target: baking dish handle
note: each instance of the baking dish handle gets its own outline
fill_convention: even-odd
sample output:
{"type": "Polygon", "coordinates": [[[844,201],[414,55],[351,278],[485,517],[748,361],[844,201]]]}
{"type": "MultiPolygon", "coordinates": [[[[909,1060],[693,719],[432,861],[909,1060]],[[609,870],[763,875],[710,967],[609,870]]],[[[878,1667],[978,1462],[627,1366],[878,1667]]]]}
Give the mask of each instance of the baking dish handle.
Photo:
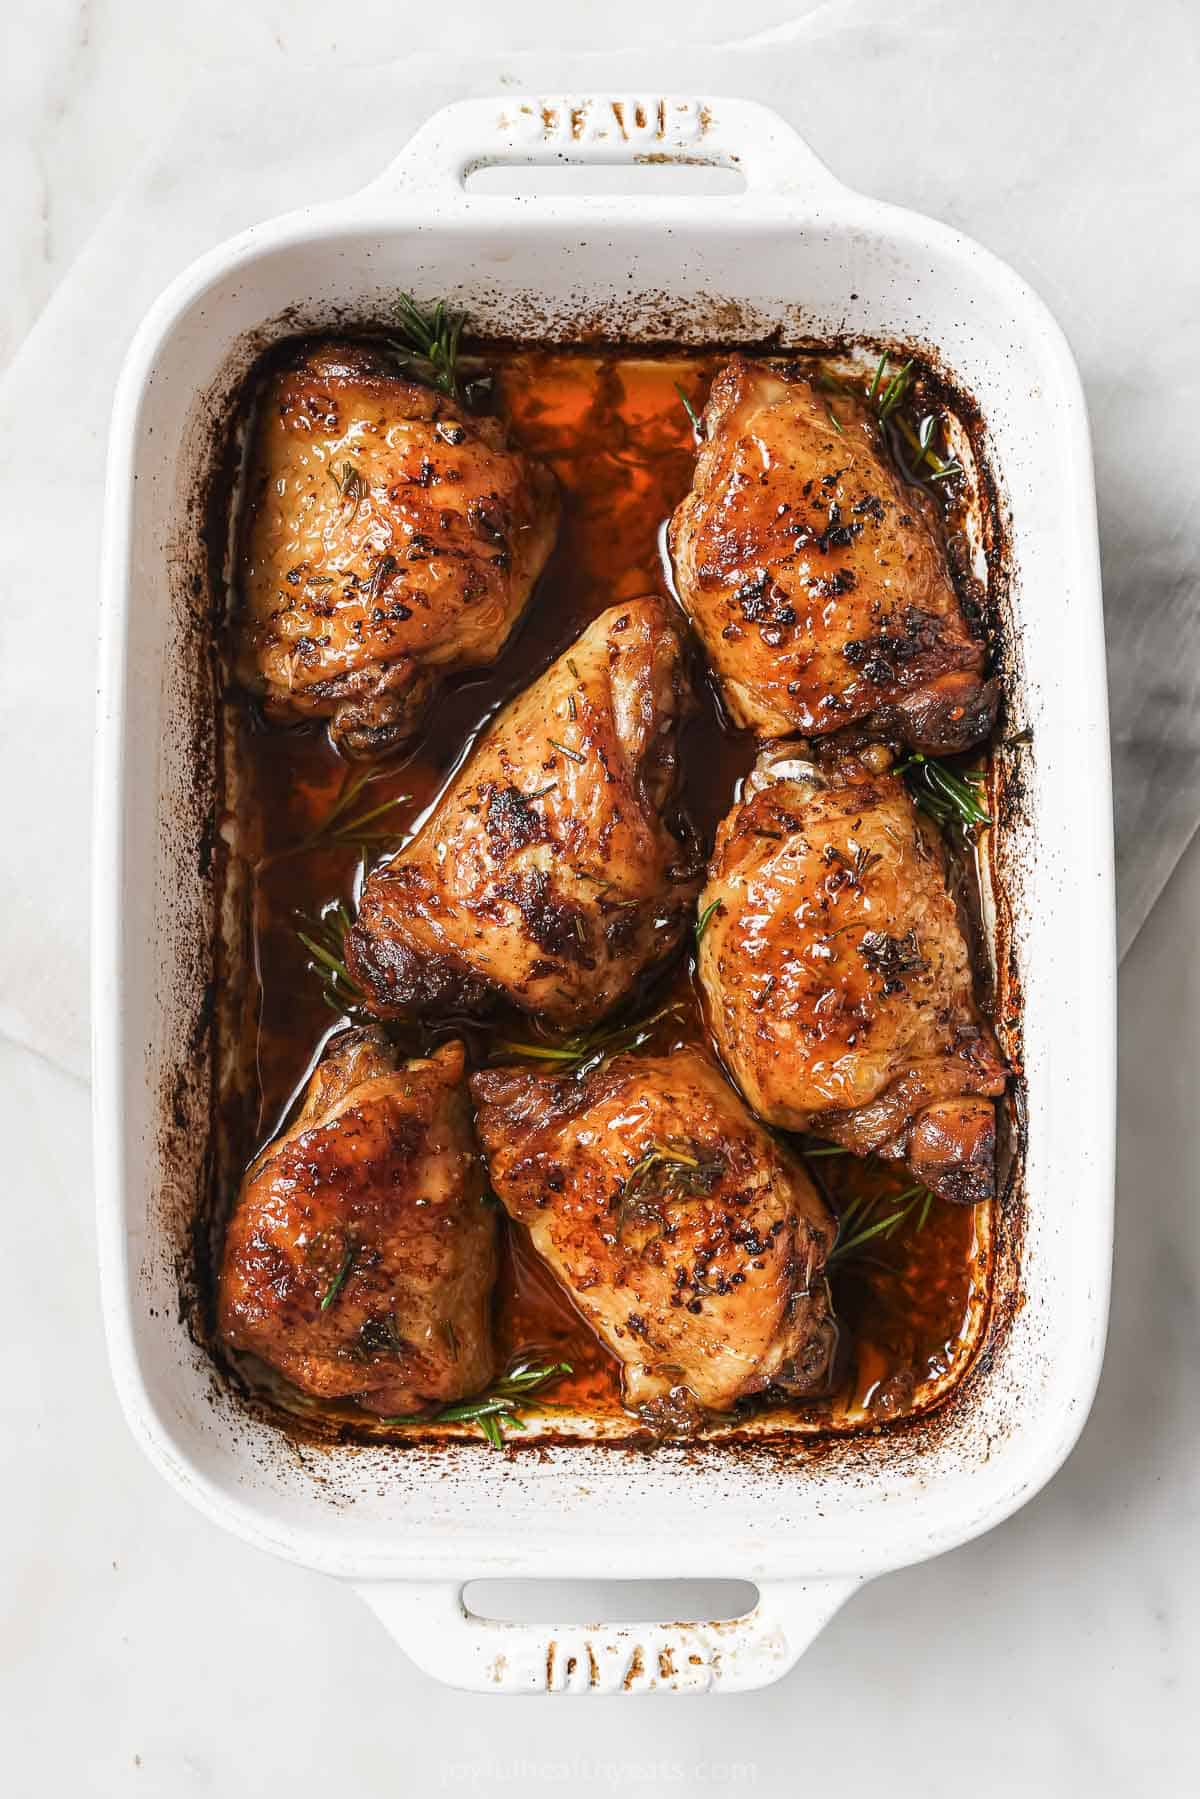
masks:
{"type": "Polygon", "coordinates": [[[357,1589],[405,1653],[426,1673],[448,1685],[465,1690],[506,1694],[750,1691],[782,1678],[862,1581],[850,1579],[761,1581],[757,1605],[743,1617],[729,1620],[626,1625],[540,1625],[485,1618],[467,1609],[460,1582],[356,1582],[357,1589]]]}
{"type": "Polygon", "coordinates": [[[371,204],[390,196],[418,190],[426,207],[431,202],[513,207],[512,198],[467,194],[463,183],[474,170],[493,165],[581,165],[696,164],[734,169],[743,175],[749,192],[845,192],[796,131],[773,109],[745,99],[706,99],[682,96],[557,96],[550,98],[499,97],[455,102],[433,115],[386,170],[358,196],[371,204]]]}

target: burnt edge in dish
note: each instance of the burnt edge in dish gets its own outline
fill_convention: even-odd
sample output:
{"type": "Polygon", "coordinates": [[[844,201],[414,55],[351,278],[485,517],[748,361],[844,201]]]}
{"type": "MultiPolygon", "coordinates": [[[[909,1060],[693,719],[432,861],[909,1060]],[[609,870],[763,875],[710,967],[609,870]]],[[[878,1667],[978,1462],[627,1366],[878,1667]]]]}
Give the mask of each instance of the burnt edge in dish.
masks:
{"type": "MultiPolygon", "coordinates": [[[[233,1189],[242,1174],[230,1107],[229,1046],[245,1039],[233,1021],[253,1004],[245,894],[247,864],[229,843],[237,786],[232,719],[240,704],[228,678],[223,641],[229,603],[227,575],[241,442],[249,395],[270,352],[316,328],[298,305],[243,339],[193,417],[184,532],[171,546],[170,616],[181,647],[180,743],[190,776],[180,817],[162,822],[164,859],[200,881],[200,916],[172,973],[176,1016],[188,1019],[180,1056],[162,1073],[158,1095],[161,1218],[171,1251],[179,1318],[209,1368],[211,1403],[234,1400],[247,1419],[271,1424],[292,1449],[391,1448],[432,1457],[468,1445],[493,1453],[483,1439],[437,1427],[388,1435],[354,1419],[272,1405],[225,1356],[216,1337],[213,1271],[233,1189]]],[[[1021,1255],[1024,1233],[1025,1093],[1017,939],[1021,870],[1008,845],[1025,816],[1029,737],[1011,716],[1012,699],[1022,692],[1016,634],[1012,631],[1010,542],[1001,484],[989,457],[987,428],[980,408],[931,347],[857,335],[809,335],[780,326],[757,336],[740,306],[700,300],[691,312],[663,299],[647,336],[649,296],[629,303],[634,329],[624,337],[609,315],[580,316],[572,329],[473,338],[481,351],[555,346],[680,355],[726,345],[752,355],[839,355],[886,350],[899,361],[910,356],[967,433],[979,489],[975,500],[987,577],[983,619],[1003,698],[997,735],[991,747],[990,797],[996,824],[986,837],[985,883],[994,913],[990,941],[994,1027],[1014,1075],[1002,1115],[1003,1182],[991,1209],[990,1277],[971,1358],[950,1388],[903,1417],[839,1426],[767,1422],[771,1413],[683,1441],[655,1437],[633,1420],[620,1436],[556,1430],[547,1407],[543,1432],[505,1440],[505,1450],[539,1454],[572,1447],[668,1457],[682,1468],[736,1455],[779,1464],[877,1457],[886,1445],[905,1455],[931,1450],[970,1406],[1022,1304],[1021,1255]]],[[[319,329],[371,336],[380,329],[359,311],[350,318],[324,318],[319,329]]],[[[539,318],[532,298],[521,319],[539,318]]]]}

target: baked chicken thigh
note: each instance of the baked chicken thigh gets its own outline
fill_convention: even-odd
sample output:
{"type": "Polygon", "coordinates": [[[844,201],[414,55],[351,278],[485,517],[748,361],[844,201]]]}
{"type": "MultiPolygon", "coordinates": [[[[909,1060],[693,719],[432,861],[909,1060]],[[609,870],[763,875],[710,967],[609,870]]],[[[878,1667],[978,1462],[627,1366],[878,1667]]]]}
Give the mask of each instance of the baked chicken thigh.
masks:
{"type": "Polygon", "coordinates": [[[553,547],[558,517],[557,487],[546,468],[510,446],[498,419],[472,416],[451,398],[404,376],[384,352],[359,344],[330,342],[310,351],[273,379],[264,395],[251,464],[240,572],[242,603],[236,673],[274,721],[326,718],[336,745],[352,756],[382,752],[413,733],[442,678],[457,670],[487,665],[499,655],[553,547]]]}
{"type": "Polygon", "coordinates": [[[665,1057],[620,1055],[581,1080],[504,1068],[478,1073],[470,1082],[494,1186],[509,1214],[528,1228],[533,1244],[593,1329],[622,1362],[624,1401],[656,1429],[684,1432],[698,1427],[704,1410],[727,1413],[739,1399],[773,1387],[793,1396],[811,1394],[825,1385],[837,1335],[822,1269],[836,1233],[833,1220],[802,1167],[749,1113],[707,1056],[684,1047],[665,1057]]]}
{"type": "Polygon", "coordinates": [[[703,436],[692,487],[671,520],[670,543],[679,594],[707,650],[733,721],[765,738],[796,734],[823,735],[853,724],[933,754],[962,750],[984,739],[992,725],[998,697],[995,683],[984,679],[985,646],[976,621],[967,615],[950,576],[938,521],[924,496],[893,473],[868,406],[854,396],[819,393],[807,379],[737,355],[716,376],[703,418],[703,436]]]}
{"type": "Polygon", "coordinates": [[[219,1324],[224,1339],[237,1350],[252,1351],[306,1393],[321,1398],[353,1398],[370,1412],[405,1414],[478,1392],[492,1379],[491,1296],[497,1269],[497,1218],[472,1132],[461,1043],[448,1043],[427,1059],[403,1064],[378,1027],[349,1030],[335,1039],[311,1079],[302,1111],[290,1129],[261,1152],[249,1169],[228,1228],[219,1288],[219,1324]]]}
{"type": "Polygon", "coordinates": [[[757,1115],[779,1128],[816,1132],[855,1152],[905,1160],[916,1178],[945,1198],[970,1204],[994,1192],[995,1099],[1007,1079],[991,1032],[976,1011],[967,949],[945,877],[939,841],[918,816],[902,779],[849,758],[828,772],[781,745],[761,758],[745,799],[721,824],[700,905],[713,908],[701,939],[697,961],[712,1030],[726,1065],[757,1115]]]}
{"type": "Polygon", "coordinates": [[[587,1025],[628,993],[644,969],[673,949],[688,926],[701,868],[693,847],[666,822],[676,788],[676,726],[692,702],[679,638],[664,602],[650,597],[608,610],[547,671],[497,717],[414,840],[369,877],[347,945],[349,971],[381,1015],[460,1007],[478,1011],[500,995],[556,1024],[587,1025]]]}

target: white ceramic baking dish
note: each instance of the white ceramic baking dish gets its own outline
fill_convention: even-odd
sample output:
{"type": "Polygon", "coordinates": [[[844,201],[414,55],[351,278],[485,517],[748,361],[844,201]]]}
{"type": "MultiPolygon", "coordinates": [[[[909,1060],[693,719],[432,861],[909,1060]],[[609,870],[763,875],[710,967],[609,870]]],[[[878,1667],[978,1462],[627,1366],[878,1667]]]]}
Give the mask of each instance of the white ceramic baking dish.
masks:
{"type": "Polygon", "coordinates": [[[863,1579],[955,1547],[1013,1512],[1057,1470],[1082,1427],[1098,1375],[1105,1329],[1111,1240],[1114,972],[1108,744],[1096,535],[1087,423],[1071,353],[1043,305],[1002,263],[950,229],[845,190],[778,116],[746,102],[628,97],[464,102],[437,115],[377,181],[347,201],[299,212],[249,231],[188,269],[153,307],[129,351],[114,405],[105,531],[94,912],[95,1123],[104,1304],[115,1377],[132,1427],[156,1466],[209,1517],[259,1546],[355,1583],[419,1664],[445,1680],[494,1692],[743,1689],[777,1679],[863,1579]],[[577,337],[581,326],[630,340],[854,334],[929,346],[978,405],[1008,539],[992,570],[1012,724],[1032,730],[1032,745],[1001,752],[1009,786],[1023,796],[996,836],[1003,993],[1023,999],[1023,1032],[1005,1032],[1027,1075],[1027,1158],[1000,1220],[996,1313],[970,1373],[933,1419],[793,1455],[706,1445],[645,1455],[584,1442],[500,1458],[476,1443],[398,1450],[349,1446],[304,1455],[226,1389],[180,1316],[192,1221],[210,1153],[215,829],[226,829],[214,769],[199,500],[214,427],[254,355],[278,335],[347,318],[385,317],[399,289],[461,299],[484,330],[549,339],[577,337]],[[478,1619],[462,1605],[463,1583],[480,1576],[571,1578],[736,1577],[758,1584],[757,1609],[733,1622],[561,1629],[478,1619]],[[708,163],[744,173],[738,196],[567,194],[520,200],[467,190],[466,176],[488,163],[708,163]]]}

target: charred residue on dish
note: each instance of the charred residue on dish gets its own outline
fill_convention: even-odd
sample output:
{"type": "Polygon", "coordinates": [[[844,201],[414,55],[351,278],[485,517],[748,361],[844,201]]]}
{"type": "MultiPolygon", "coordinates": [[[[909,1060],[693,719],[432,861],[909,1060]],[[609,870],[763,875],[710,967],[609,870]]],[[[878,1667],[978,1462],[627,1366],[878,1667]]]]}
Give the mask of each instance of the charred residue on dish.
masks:
{"type": "MultiPolygon", "coordinates": [[[[214,459],[192,450],[192,463],[207,472],[191,489],[164,562],[168,612],[165,715],[168,722],[157,754],[160,774],[156,876],[159,893],[170,897],[174,933],[168,960],[158,968],[161,1003],[175,1052],[158,1071],[157,1140],[154,1147],[159,1173],[155,1197],[162,1250],[170,1256],[178,1317],[197,1347],[208,1345],[203,1323],[201,1234],[213,1178],[212,1075],[217,1049],[218,976],[212,952],[223,881],[219,825],[223,806],[218,715],[219,678],[207,591],[208,552],[206,499],[214,459]]],[[[215,412],[210,419],[209,445],[216,450],[220,422],[215,412]]],[[[158,955],[159,944],[144,945],[144,954],[158,955]]]]}
{"type": "Polygon", "coordinates": [[[223,641],[227,520],[236,477],[236,440],[229,425],[247,374],[270,340],[270,333],[246,340],[212,389],[196,397],[178,455],[191,476],[166,561],[166,588],[170,614],[166,684],[173,697],[164,710],[169,722],[161,750],[160,887],[176,921],[169,965],[163,970],[164,1035],[177,1045],[176,1055],[158,1074],[156,1207],[162,1242],[171,1258],[177,1314],[193,1345],[212,1364],[212,1265],[224,1218],[215,1202],[223,1183],[222,1153],[227,1136],[220,1114],[224,1098],[220,1064],[230,1034],[225,1026],[227,1006],[241,979],[228,928],[238,909],[229,905],[234,864],[227,835],[234,810],[228,742],[228,684],[223,641]]]}
{"type": "MultiPolygon", "coordinates": [[[[753,1422],[722,1427],[689,1446],[671,1445],[673,1459],[689,1465],[735,1449],[739,1455],[775,1461],[842,1453],[852,1440],[869,1442],[876,1453],[884,1441],[908,1447],[927,1441],[927,1432],[947,1427],[989,1365],[997,1342],[1015,1305],[1021,1207],[1019,1182],[1014,1183],[1007,1203],[997,1207],[996,1236],[988,1315],[973,1360],[958,1378],[952,1394],[939,1397],[932,1415],[919,1413],[877,1425],[856,1424],[854,1440],[819,1426],[798,1429],[790,1420],[773,1431],[753,1422]]],[[[636,301],[640,340],[617,345],[611,313],[575,323],[574,345],[581,354],[594,355],[599,347],[640,357],[664,353],[693,357],[720,337],[727,346],[779,357],[786,336],[788,355],[851,355],[868,347],[857,338],[800,337],[783,329],[751,339],[740,329],[742,314],[724,302],[705,313],[702,301],[687,313],[686,330],[680,307],[664,299],[653,343],[642,336],[653,312],[649,296],[636,301]]],[[[969,433],[981,489],[975,500],[983,512],[988,570],[988,625],[997,664],[1005,674],[1007,552],[1004,529],[978,409],[938,368],[936,356],[921,357],[929,379],[935,380],[969,433]]],[[[361,1413],[355,1417],[303,1416],[290,1406],[282,1409],[248,1386],[239,1371],[223,1363],[225,1376],[240,1393],[249,1411],[282,1424],[314,1446],[356,1443],[365,1449],[378,1448],[382,1439],[361,1413]]],[[[211,1249],[230,1197],[215,1190],[219,1183],[210,1177],[205,1202],[192,1212],[206,1221],[208,1230],[195,1239],[187,1270],[182,1272],[181,1291],[191,1281],[196,1335],[211,1350],[211,1249]]],[[[512,1452],[541,1454],[570,1445],[636,1453],[665,1449],[630,1421],[622,1434],[600,1437],[557,1430],[512,1443],[512,1452]]],[[[216,475],[235,383],[227,380],[212,412],[212,448],[203,490],[210,525],[230,499],[230,474],[226,468],[223,482],[216,475]]],[[[209,600],[201,625],[210,633],[206,653],[210,666],[219,653],[214,647],[229,600],[222,572],[218,577],[211,542],[208,556],[209,600]]],[[[1019,1028],[1019,992],[1012,979],[1016,967],[1005,917],[997,917],[1000,987],[1007,987],[1012,1002],[1006,1012],[1008,1047],[1019,1028]]],[[[277,331],[266,327],[257,345],[241,354],[239,381],[250,368],[250,379],[242,384],[240,400],[244,406],[258,376],[262,357],[288,353],[280,338],[299,316],[277,331]]],[[[414,1430],[404,1441],[407,1448],[475,1453],[475,1443],[433,1431],[414,1430]]],[[[221,807],[214,791],[205,836],[216,845],[215,864],[218,880],[232,862],[228,845],[214,829],[221,807]]],[[[1012,815],[1003,759],[997,756],[993,775],[995,815],[1006,827],[1012,815]]],[[[254,728],[242,702],[229,705],[227,690],[221,700],[223,730],[236,735],[254,728]]],[[[217,1066],[218,1044],[210,1041],[211,1065],[207,1091],[210,1111],[222,1086],[217,1066]]],[[[519,341],[546,343],[538,331],[551,323],[545,316],[532,323],[527,312],[519,341]]],[[[197,683],[197,712],[206,705],[213,717],[212,685],[197,683]]],[[[480,340],[479,348],[512,350],[519,346],[508,340],[480,340]]],[[[238,1131],[227,1116],[214,1134],[228,1142],[238,1131]]],[[[228,1107],[230,1085],[226,1079],[223,1096],[228,1107]]],[[[995,856],[993,831],[986,851],[995,856]]],[[[209,1166],[214,1169],[218,1159],[210,1154],[209,1166]]],[[[884,346],[872,339],[874,353],[884,346]]]]}

